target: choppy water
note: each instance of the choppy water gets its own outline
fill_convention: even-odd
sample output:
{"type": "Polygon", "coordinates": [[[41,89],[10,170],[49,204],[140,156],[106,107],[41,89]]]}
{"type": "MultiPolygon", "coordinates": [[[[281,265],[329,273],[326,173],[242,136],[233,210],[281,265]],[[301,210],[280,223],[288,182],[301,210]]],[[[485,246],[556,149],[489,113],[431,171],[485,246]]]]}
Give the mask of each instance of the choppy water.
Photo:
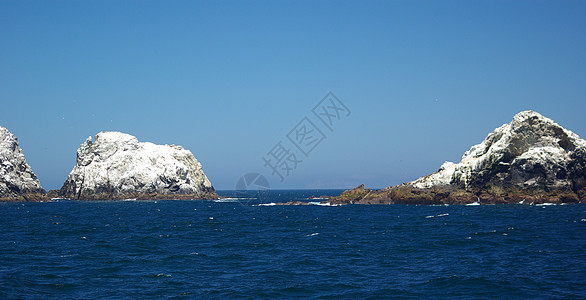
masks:
{"type": "MultiPolygon", "coordinates": [[[[505,205],[499,206],[255,206],[257,199],[240,199],[234,202],[191,201],[101,202],[0,203],[0,298],[47,298],[52,299],[75,298],[197,298],[414,298],[586,298],[586,205],[546,206],[505,205]]],[[[265,201],[289,201],[329,192],[325,191],[270,191],[265,201]]],[[[238,195],[224,191],[224,195],[238,195]]]]}

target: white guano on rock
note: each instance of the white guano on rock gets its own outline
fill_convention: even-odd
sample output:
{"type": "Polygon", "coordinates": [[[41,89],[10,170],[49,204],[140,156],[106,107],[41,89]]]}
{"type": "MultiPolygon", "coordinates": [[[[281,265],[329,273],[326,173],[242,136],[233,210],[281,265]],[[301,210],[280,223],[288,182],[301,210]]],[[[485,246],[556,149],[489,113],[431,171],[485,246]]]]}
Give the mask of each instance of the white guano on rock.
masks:
{"type": "Polygon", "coordinates": [[[467,189],[472,186],[503,185],[509,184],[524,189],[540,189],[544,190],[559,189],[572,189],[573,179],[583,177],[584,169],[583,163],[586,158],[586,142],[576,134],[562,127],[553,121],[534,111],[524,111],[515,115],[511,123],[502,125],[487,136],[483,142],[472,147],[464,153],[459,163],[445,162],[437,172],[417,179],[409,184],[417,188],[430,188],[435,186],[458,185],[467,189]]]}
{"type": "Polygon", "coordinates": [[[177,197],[173,195],[189,195],[195,198],[207,198],[211,195],[215,195],[214,188],[203,171],[201,165],[190,151],[180,146],[170,145],[158,145],[148,142],[139,142],[135,136],[118,132],[101,132],[96,135],[94,140],[90,137],[83,143],[77,151],[77,162],[64,184],[60,192],[62,196],[74,199],[93,199],[108,196],[119,198],[127,196],[154,195],[169,195],[170,200],[177,197]]]}
{"type": "Polygon", "coordinates": [[[4,127],[0,126],[0,199],[8,200],[12,199],[33,200],[35,199],[28,199],[31,194],[44,195],[45,191],[42,188],[35,174],[27,163],[24,155],[16,137],[4,127]]]}

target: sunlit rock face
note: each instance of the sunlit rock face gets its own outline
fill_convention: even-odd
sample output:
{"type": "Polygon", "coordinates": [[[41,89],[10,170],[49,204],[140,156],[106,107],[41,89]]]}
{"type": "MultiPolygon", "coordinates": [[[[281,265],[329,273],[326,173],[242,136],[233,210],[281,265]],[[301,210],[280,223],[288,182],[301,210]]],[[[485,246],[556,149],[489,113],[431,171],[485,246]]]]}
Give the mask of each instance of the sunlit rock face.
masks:
{"type": "Polygon", "coordinates": [[[550,119],[545,117],[534,111],[524,111],[515,115],[511,123],[503,125],[491,132],[483,142],[470,148],[463,156],[459,163],[445,162],[436,173],[418,179],[410,184],[418,188],[427,188],[444,185],[456,185],[465,189],[478,188],[493,186],[513,187],[528,190],[565,190],[569,191],[584,187],[586,154],[586,142],[574,133],[562,127],[550,119]]]}
{"type": "Polygon", "coordinates": [[[36,176],[27,163],[24,155],[16,137],[4,127],[0,126],[0,200],[9,201],[28,201],[43,200],[45,192],[42,188],[36,176]]]}
{"type": "Polygon", "coordinates": [[[140,142],[134,136],[118,132],[99,132],[93,140],[90,136],[80,147],[77,151],[77,162],[60,191],[60,196],[72,199],[109,199],[132,198],[157,199],[213,199],[217,198],[214,188],[204,173],[201,165],[190,151],[180,146],[170,145],[158,145],[147,142],[140,142]]]}

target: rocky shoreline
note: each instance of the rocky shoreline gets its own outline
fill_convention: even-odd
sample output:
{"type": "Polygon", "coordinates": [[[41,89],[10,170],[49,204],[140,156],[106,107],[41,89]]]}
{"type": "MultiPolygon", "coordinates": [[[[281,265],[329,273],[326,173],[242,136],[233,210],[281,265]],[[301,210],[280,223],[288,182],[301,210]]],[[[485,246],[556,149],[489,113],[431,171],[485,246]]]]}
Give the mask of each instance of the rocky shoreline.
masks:
{"type": "Polygon", "coordinates": [[[447,187],[434,187],[426,189],[413,187],[407,184],[405,184],[378,190],[371,190],[361,185],[353,189],[344,191],[341,195],[329,198],[327,202],[331,204],[403,204],[426,205],[445,205],[488,204],[541,204],[546,203],[561,204],[586,203],[586,194],[582,191],[579,195],[573,192],[559,191],[542,192],[540,191],[529,191],[516,188],[509,188],[493,187],[486,189],[473,189],[469,190],[447,187]]]}
{"type": "Polygon", "coordinates": [[[213,190],[207,193],[193,194],[179,194],[139,193],[124,194],[120,195],[109,193],[103,193],[87,195],[83,195],[79,198],[73,197],[64,197],[60,190],[50,190],[45,196],[45,201],[50,200],[59,199],[92,201],[107,200],[127,200],[131,199],[138,200],[214,200],[222,198],[213,190]]]}
{"type": "Polygon", "coordinates": [[[46,195],[48,194],[42,193],[26,193],[24,194],[20,194],[15,196],[7,197],[0,197],[0,202],[44,202],[49,201],[52,199],[46,195]]]}

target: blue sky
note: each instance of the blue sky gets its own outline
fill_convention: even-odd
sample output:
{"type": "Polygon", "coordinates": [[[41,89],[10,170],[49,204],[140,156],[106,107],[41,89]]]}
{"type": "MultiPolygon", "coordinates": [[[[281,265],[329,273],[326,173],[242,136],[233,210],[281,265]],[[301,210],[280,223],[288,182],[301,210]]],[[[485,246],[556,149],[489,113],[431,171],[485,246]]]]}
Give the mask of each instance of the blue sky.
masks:
{"type": "Polygon", "coordinates": [[[192,151],[217,189],[232,189],[241,175],[256,171],[268,177],[272,188],[348,188],[363,183],[376,189],[413,180],[436,170],[445,160],[457,161],[469,147],[482,141],[494,128],[510,121],[517,112],[533,108],[583,137],[586,133],[583,116],[586,108],[586,1],[573,1],[1,1],[0,6],[0,124],[17,135],[27,159],[45,189],[59,189],[75,162],[76,150],[85,139],[101,131],[114,130],[136,135],[140,141],[181,145],[192,151]],[[351,110],[351,115],[338,121],[333,131],[324,131],[327,137],[281,182],[261,160],[280,141],[287,142],[286,134],[331,90],[351,110]]]}

